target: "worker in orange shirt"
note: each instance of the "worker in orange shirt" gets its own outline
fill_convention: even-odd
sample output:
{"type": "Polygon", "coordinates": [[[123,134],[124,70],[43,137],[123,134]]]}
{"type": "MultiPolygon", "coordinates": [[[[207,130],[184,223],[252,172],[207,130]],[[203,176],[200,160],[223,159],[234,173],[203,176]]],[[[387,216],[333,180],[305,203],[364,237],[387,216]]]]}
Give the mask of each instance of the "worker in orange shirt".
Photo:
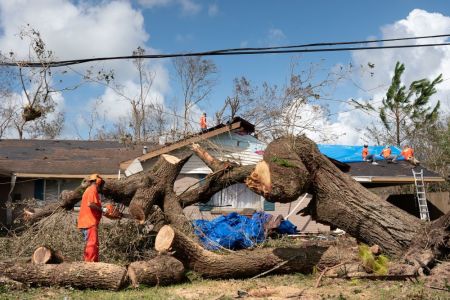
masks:
{"type": "Polygon", "coordinates": [[[207,131],[206,115],[205,111],[200,118],[200,123],[201,131],[202,133],[207,131]]]}
{"type": "Polygon", "coordinates": [[[369,153],[368,144],[364,144],[362,152],[362,156],[364,161],[368,161],[375,165],[379,164],[375,161],[375,155],[369,153]]]}
{"type": "Polygon", "coordinates": [[[401,154],[405,159],[406,160],[410,162],[411,164],[415,165],[419,165],[420,163],[414,156],[414,149],[408,145],[404,145],[402,150],[401,154]]]}
{"type": "Polygon", "coordinates": [[[397,155],[392,155],[392,151],[390,147],[391,146],[385,146],[385,147],[382,151],[380,155],[389,163],[391,162],[395,164],[398,157],[397,155]]]}
{"type": "Polygon", "coordinates": [[[103,179],[97,174],[92,174],[89,178],[90,185],[84,192],[82,197],[78,219],[78,227],[81,231],[85,242],[84,257],[84,262],[98,262],[99,256],[98,226],[100,222],[103,212],[106,212],[106,208],[102,209],[102,205],[99,194],[102,190],[104,183],[103,179]]]}

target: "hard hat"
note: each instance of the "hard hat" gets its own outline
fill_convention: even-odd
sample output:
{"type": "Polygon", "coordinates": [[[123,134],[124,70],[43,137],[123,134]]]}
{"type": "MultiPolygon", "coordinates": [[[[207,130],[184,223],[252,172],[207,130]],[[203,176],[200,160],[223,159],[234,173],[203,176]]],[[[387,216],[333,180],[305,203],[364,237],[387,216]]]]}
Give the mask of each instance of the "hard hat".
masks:
{"type": "Polygon", "coordinates": [[[98,179],[102,179],[100,175],[98,174],[91,174],[89,177],[89,181],[96,181],[98,179]]]}

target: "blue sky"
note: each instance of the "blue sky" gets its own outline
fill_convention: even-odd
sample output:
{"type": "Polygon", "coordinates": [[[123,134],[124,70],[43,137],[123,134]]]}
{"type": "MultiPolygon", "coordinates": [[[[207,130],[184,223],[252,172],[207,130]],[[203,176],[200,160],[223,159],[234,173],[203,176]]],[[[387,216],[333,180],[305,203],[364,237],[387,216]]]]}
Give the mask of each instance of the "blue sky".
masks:
{"type": "MultiPolygon", "coordinates": [[[[150,51],[161,53],[188,52],[240,47],[263,47],[317,42],[362,40],[370,38],[413,36],[450,33],[450,4],[446,1],[240,1],[155,0],[119,1],[88,1],[46,0],[40,1],[22,0],[18,1],[0,0],[0,50],[4,52],[12,50],[18,53],[25,53],[27,47],[14,36],[14,28],[28,24],[39,30],[59,58],[80,58],[98,56],[128,55],[138,46],[143,46],[150,51]]],[[[330,97],[334,99],[357,98],[378,101],[383,94],[396,60],[405,59],[406,67],[405,80],[436,76],[438,72],[443,72],[444,78],[449,78],[450,50],[394,50],[390,53],[378,51],[354,54],[350,52],[305,54],[298,58],[303,67],[311,63],[321,63],[323,71],[317,74],[318,79],[337,65],[351,63],[355,65],[365,64],[370,61],[376,64],[375,75],[367,78],[360,76],[354,78],[355,82],[345,81],[335,89],[330,97]],[[436,62],[433,68],[425,63],[426,58],[436,62]],[[378,90],[363,91],[377,86],[381,86],[378,90]]],[[[232,82],[235,77],[245,76],[257,85],[263,81],[281,85],[286,81],[293,54],[273,55],[216,57],[210,58],[217,64],[219,71],[219,81],[209,99],[199,104],[198,110],[206,110],[211,116],[232,91],[232,82]]],[[[78,134],[85,138],[85,129],[80,118],[95,98],[104,97],[106,106],[104,110],[111,117],[107,123],[127,108],[122,105],[115,105],[103,87],[89,85],[61,96],[67,121],[76,125],[78,134]]],[[[335,140],[340,143],[356,143],[365,139],[356,124],[371,122],[371,117],[361,113],[339,114],[349,108],[344,105],[323,101],[333,114],[329,121],[323,121],[324,130],[334,130],[347,135],[335,140]]],[[[169,60],[157,63],[157,95],[166,103],[175,98],[180,98],[169,60]]],[[[122,82],[136,82],[129,62],[124,64],[114,63],[97,64],[109,68],[114,68],[122,82]]],[[[449,102],[450,85],[447,80],[439,96],[444,103],[449,102]]],[[[73,131],[73,126],[66,126],[65,137],[77,137],[73,131]]],[[[443,107],[448,111],[450,104],[443,107]]]]}

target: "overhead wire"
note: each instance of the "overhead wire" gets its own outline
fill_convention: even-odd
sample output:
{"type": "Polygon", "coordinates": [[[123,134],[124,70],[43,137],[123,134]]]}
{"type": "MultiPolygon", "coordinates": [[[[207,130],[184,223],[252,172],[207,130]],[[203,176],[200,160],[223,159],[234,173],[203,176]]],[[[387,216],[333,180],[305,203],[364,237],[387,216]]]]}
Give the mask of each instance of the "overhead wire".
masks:
{"type": "Polygon", "coordinates": [[[374,46],[352,47],[322,48],[308,49],[303,49],[309,47],[365,44],[381,42],[386,42],[435,38],[450,37],[450,34],[444,34],[440,35],[435,35],[415,37],[410,37],[387,39],[381,39],[362,41],[338,42],[314,43],[308,44],[272,47],[250,48],[237,48],[187,53],[159,54],[137,55],[103,57],[55,61],[44,62],[22,61],[10,62],[2,61],[0,65],[7,66],[34,67],[39,67],[44,65],[47,67],[59,67],[80,64],[97,61],[120,60],[134,59],[138,58],[155,59],[182,57],[205,56],[249,55],[270,54],[304,53],[327,52],[352,51],[389,49],[411,48],[426,47],[449,46],[450,44],[444,42],[440,43],[391,45],[374,46]]]}

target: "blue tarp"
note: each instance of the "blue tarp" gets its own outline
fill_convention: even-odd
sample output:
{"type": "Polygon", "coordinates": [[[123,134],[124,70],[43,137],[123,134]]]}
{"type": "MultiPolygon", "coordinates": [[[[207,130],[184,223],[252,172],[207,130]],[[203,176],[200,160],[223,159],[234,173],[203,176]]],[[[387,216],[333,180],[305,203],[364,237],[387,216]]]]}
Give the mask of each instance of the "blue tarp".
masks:
{"type": "MultiPolygon", "coordinates": [[[[194,220],[194,232],[199,238],[206,249],[212,250],[216,250],[222,247],[235,250],[240,249],[250,248],[265,240],[264,229],[264,224],[269,220],[270,215],[263,212],[257,212],[253,214],[251,218],[233,212],[225,216],[221,216],[210,221],[206,220],[194,220]]],[[[279,233],[296,233],[296,227],[290,221],[286,220],[281,222],[279,229],[279,233]]]]}
{"type": "MultiPolygon", "coordinates": [[[[363,146],[333,145],[320,144],[318,147],[321,153],[329,157],[337,160],[344,163],[359,162],[363,162],[362,156],[362,152],[363,146]]],[[[381,153],[385,146],[369,146],[369,154],[376,154],[376,160],[382,160],[381,153]]],[[[400,156],[401,150],[395,146],[391,146],[392,155],[399,155],[398,160],[403,160],[403,156],[400,156]]]]}

